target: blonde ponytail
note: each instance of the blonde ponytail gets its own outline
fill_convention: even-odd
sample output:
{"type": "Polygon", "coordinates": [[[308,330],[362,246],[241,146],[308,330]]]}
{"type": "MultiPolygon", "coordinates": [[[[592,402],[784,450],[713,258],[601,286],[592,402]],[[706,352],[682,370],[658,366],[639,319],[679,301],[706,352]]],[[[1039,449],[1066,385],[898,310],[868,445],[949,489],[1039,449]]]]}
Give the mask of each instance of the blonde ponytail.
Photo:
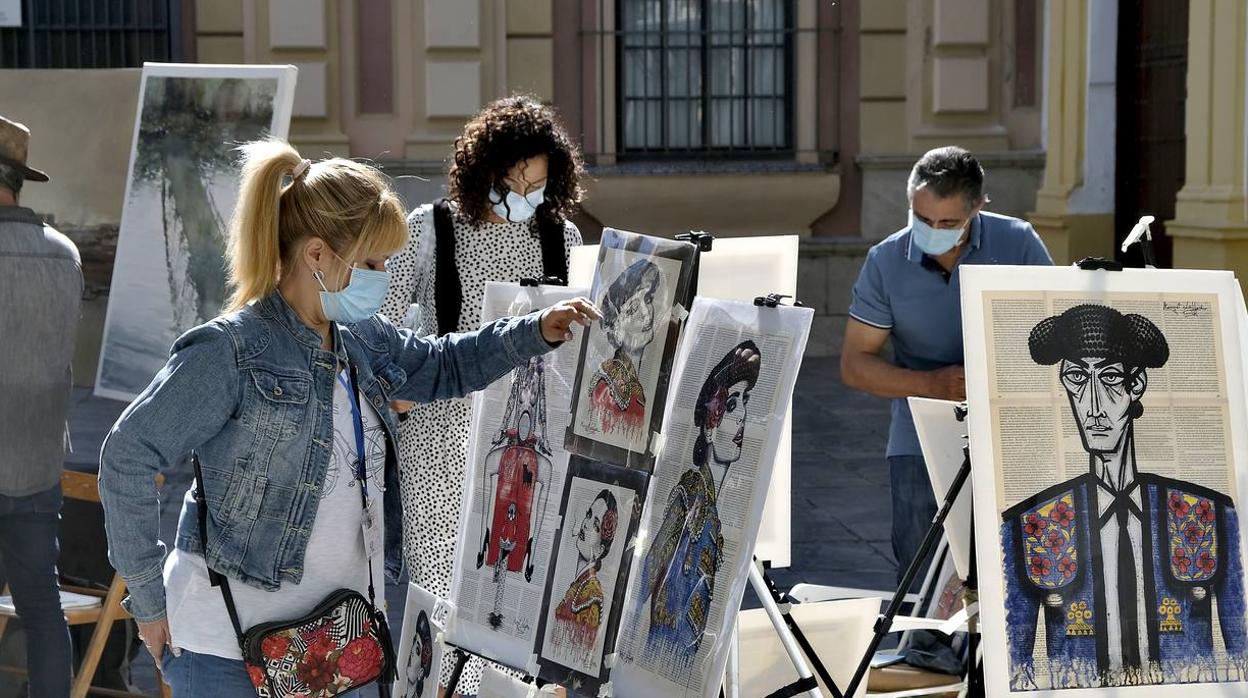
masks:
{"type": "Polygon", "coordinates": [[[239,148],[243,155],[242,180],[228,239],[229,280],[233,288],[226,310],[234,311],[276,289],[280,271],[281,255],[279,233],[279,215],[283,181],[301,161],[300,155],[288,144],[274,139],[249,143],[239,148]]]}
{"type": "Polygon", "coordinates": [[[228,278],[233,290],[225,311],[232,312],[275,291],[280,280],[283,264],[299,242],[310,235],[321,238],[345,260],[363,252],[368,256],[392,254],[404,245],[407,234],[403,206],[379,171],[373,167],[339,157],[314,163],[296,178],[292,176],[302,161],[300,154],[286,142],[273,139],[249,143],[239,148],[243,155],[242,180],[227,244],[228,278]]]}

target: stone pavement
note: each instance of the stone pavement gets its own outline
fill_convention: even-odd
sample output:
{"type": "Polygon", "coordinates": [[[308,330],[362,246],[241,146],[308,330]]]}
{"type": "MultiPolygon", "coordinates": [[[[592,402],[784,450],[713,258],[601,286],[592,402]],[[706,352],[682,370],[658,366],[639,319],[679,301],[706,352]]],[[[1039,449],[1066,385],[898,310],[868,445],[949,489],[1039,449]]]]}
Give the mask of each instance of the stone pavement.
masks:
{"type": "MultiPolygon", "coordinates": [[[[792,525],[793,536],[792,567],[772,572],[776,583],[784,590],[799,582],[889,590],[895,584],[896,564],[892,558],[889,541],[890,513],[889,480],[883,454],[888,431],[888,402],[848,390],[839,381],[839,356],[807,357],[798,376],[794,402],[792,525]]],[[[125,406],[120,402],[91,398],[88,390],[77,391],[69,423],[75,451],[67,459],[68,468],[93,471],[104,435],[125,406]]],[[[397,586],[387,590],[396,634],[400,627],[404,590],[397,586]]],[[[170,541],[179,500],[174,499],[161,520],[165,539],[170,541]]],[[[151,664],[143,663],[136,667],[136,683],[151,685],[151,664]]],[[[170,485],[184,492],[188,484],[186,474],[171,473],[170,485]]],[[[746,607],[756,606],[756,601],[747,590],[746,607]]]]}

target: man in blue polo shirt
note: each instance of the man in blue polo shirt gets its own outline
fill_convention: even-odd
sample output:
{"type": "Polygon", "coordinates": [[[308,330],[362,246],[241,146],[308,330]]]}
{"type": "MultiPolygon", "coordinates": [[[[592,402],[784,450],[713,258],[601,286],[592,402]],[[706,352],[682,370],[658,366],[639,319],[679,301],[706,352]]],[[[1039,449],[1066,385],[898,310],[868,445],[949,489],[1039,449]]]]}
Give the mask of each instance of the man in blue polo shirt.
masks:
{"type": "Polygon", "coordinates": [[[906,397],[917,396],[954,400],[965,400],[959,266],[968,264],[1051,265],[1053,260],[1028,222],[982,211],[988,200],[983,192],[984,170],[970,152],[951,145],[927,152],[913,167],[906,187],[910,205],[910,224],[871,248],[855,285],[841,357],[842,380],[847,386],[893,400],[887,455],[892,493],[892,548],[899,566],[898,579],[917,551],[937,509],[906,397]],[[891,339],[893,360],[881,356],[885,345],[891,339]]]}

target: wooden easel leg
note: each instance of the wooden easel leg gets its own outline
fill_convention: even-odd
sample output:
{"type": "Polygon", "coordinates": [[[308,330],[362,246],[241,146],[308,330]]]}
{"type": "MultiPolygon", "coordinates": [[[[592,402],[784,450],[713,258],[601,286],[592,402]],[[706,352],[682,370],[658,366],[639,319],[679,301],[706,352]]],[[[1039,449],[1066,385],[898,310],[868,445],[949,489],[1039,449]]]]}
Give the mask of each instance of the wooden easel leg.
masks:
{"type": "Polygon", "coordinates": [[[125,584],[120,576],[115,576],[104,602],[90,642],[78,670],[71,692],[71,698],[86,698],[113,624],[120,614],[121,610],[120,603],[125,593],[125,584]]]}

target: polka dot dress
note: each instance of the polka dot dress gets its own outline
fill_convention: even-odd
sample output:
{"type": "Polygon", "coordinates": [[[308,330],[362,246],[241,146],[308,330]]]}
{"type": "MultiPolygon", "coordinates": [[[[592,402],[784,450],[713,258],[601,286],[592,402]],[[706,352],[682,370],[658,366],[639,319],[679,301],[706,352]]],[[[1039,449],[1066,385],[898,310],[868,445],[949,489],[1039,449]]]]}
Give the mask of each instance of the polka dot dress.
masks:
{"type": "MultiPolygon", "coordinates": [[[[417,405],[401,425],[399,440],[400,486],[403,503],[403,549],[410,580],[444,599],[450,594],[455,543],[458,535],[469,438],[470,398],[463,398],[417,405]]],[[[461,282],[462,306],[457,331],[473,331],[480,326],[484,288],[487,281],[518,282],[521,278],[542,276],[541,244],[529,223],[470,223],[452,206],[456,242],[455,259],[461,282]]],[[[387,263],[393,280],[381,313],[402,326],[412,303],[418,304],[424,333],[436,333],[437,326],[434,284],[435,237],[432,208],[424,205],[409,216],[409,241],[405,248],[387,263]]],[[[476,694],[484,662],[474,656],[465,668],[458,685],[460,694],[476,694]]],[[[569,220],[564,227],[565,251],[582,243],[579,231],[569,220]]],[[[448,682],[454,658],[449,652],[442,668],[442,683],[448,682]]]]}

